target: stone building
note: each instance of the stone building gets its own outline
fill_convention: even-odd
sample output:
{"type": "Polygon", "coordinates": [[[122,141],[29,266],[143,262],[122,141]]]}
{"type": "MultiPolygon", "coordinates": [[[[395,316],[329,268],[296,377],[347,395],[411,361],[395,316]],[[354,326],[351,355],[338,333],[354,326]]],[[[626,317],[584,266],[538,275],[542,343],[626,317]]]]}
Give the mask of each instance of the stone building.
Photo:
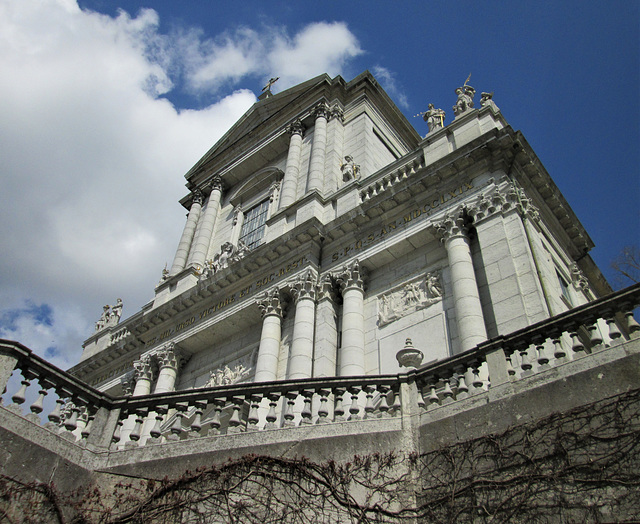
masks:
{"type": "Polygon", "coordinates": [[[424,114],[431,131],[422,139],[367,71],[350,82],[322,75],[271,97],[269,91],[186,174],[188,193],[181,201],[188,214],[171,269],[163,274],[152,301],[127,320],[102,326],[85,342],[82,360],[71,372],[105,392],[137,394],[181,390],[241,381],[256,382],[314,377],[387,374],[402,371],[396,356],[410,338],[427,363],[453,356],[497,335],[506,334],[579,305],[610,291],[588,254],[592,242],[523,136],[510,128],[491,97],[485,93],[477,108],[473,104],[474,89],[466,85],[458,89],[453,121],[443,126],[444,111],[431,108],[424,114]]]}
{"type": "MultiPolygon", "coordinates": [[[[186,174],[188,194],[180,201],[188,213],[171,268],[164,270],[152,301],[121,322],[122,301],[104,308],[94,333],[85,341],[81,361],[65,374],[16,342],[0,341],[0,387],[5,387],[12,373],[22,381],[10,404],[0,407],[0,512],[33,509],[12,482],[40,481],[44,469],[59,492],[96,489],[112,497],[114,477],[148,481],[138,493],[158,494],[154,482],[170,477],[190,486],[186,471],[252,454],[273,458],[354,464],[354,456],[379,457],[381,452],[403,457],[392,472],[403,492],[402,510],[419,521],[530,521],[544,511],[551,521],[615,521],[640,519],[638,508],[640,329],[631,312],[640,304],[640,284],[614,294],[588,254],[593,243],[522,134],[510,127],[488,92],[475,105],[475,89],[466,84],[456,89],[452,117],[431,103],[423,114],[429,130],[424,139],[418,134],[368,71],[348,82],[322,75],[273,96],[268,88],[250,110],[186,174]]],[[[393,522],[400,503],[393,493],[379,492],[375,508],[357,488],[326,522],[351,522],[358,503],[385,522],[393,522]]],[[[255,510],[254,516],[281,511],[268,500],[257,509],[259,490],[241,504],[225,511],[255,510]]],[[[202,500],[180,506],[178,521],[201,521],[202,500]]],[[[305,506],[309,522],[319,515],[314,505],[305,506]]],[[[40,506],[46,490],[34,494],[40,506]]]]}

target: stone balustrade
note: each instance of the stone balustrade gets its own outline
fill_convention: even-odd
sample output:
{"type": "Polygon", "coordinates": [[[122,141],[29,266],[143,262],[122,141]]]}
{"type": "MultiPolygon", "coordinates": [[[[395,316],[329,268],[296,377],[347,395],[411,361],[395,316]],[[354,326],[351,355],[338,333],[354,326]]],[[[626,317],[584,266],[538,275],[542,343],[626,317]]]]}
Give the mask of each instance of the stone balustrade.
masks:
{"type": "Polygon", "coordinates": [[[415,155],[415,154],[408,158],[403,158],[366,180],[367,185],[359,193],[361,203],[367,201],[381,193],[387,191],[397,183],[408,178],[416,172],[425,166],[423,154],[415,155]]]}
{"type": "Polygon", "coordinates": [[[115,398],[96,390],[50,364],[19,343],[0,340],[0,388],[15,388],[15,393],[5,397],[2,407],[62,436],[77,445],[97,449],[125,449],[180,440],[228,435],[236,433],[277,430],[297,426],[344,423],[363,420],[427,414],[449,404],[490,392],[492,388],[515,381],[537,380],[558,368],[579,362],[583,369],[600,365],[598,355],[639,336],[640,327],[631,313],[640,303],[640,283],[633,286],[507,335],[497,337],[448,359],[398,375],[328,377],[240,384],[157,394],[115,398]],[[134,421],[133,429],[121,433],[121,427],[131,414],[134,421]]]}

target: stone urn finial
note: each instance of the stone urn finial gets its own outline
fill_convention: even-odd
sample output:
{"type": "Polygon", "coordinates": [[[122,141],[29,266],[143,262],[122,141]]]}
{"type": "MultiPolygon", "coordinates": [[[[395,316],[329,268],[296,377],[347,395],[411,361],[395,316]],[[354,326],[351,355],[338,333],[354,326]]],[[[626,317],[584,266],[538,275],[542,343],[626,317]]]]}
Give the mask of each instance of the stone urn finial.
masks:
{"type": "Polygon", "coordinates": [[[410,338],[407,338],[405,344],[404,348],[397,353],[396,358],[400,366],[410,368],[416,368],[420,366],[422,362],[424,356],[422,352],[414,347],[410,338]]]}

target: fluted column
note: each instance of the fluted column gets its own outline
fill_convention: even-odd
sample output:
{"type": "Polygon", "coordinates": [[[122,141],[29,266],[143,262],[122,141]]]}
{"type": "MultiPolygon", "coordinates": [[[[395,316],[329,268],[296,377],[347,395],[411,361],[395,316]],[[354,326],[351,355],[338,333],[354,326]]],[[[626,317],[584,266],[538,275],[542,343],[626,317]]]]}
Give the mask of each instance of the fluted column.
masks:
{"type": "Polygon", "coordinates": [[[256,365],[255,382],[263,382],[276,380],[281,341],[282,303],[279,290],[275,288],[258,299],[257,303],[261,310],[263,318],[263,323],[256,365]]]}
{"type": "Polygon", "coordinates": [[[288,126],[287,131],[291,136],[287,159],[280,197],[279,208],[282,209],[293,203],[296,199],[298,182],[300,167],[300,159],[304,127],[300,120],[296,120],[288,126]]]}
{"type": "Polygon", "coordinates": [[[327,127],[328,107],[325,102],[321,102],[315,109],[315,122],[308,179],[307,190],[311,190],[315,189],[322,193],[324,188],[325,162],[325,157],[327,138],[327,127]]]}
{"type": "Polygon", "coordinates": [[[154,390],[154,394],[170,392],[175,391],[175,385],[179,368],[184,359],[183,355],[175,343],[171,343],[157,351],[155,356],[157,361],[159,370],[158,377],[154,390]]]}
{"type": "Polygon", "coordinates": [[[197,223],[200,216],[203,199],[202,193],[198,190],[193,192],[192,200],[187,219],[174,259],[169,275],[172,276],[178,273],[184,269],[192,243],[197,223]]]}
{"type": "Polygon", "coordinates": [[[470,250],[468,232],[462,216],[456,217],[447,217],[433,227],[444,243],[447,253],[450,271],[458,332],[460,340],[460,351],[468,350],[487,339],[486,329],[470,250]]]}
{"type": "Polygon", "coordinates": [[[211,190],[200,228],[194,244],[191,260],[191,264],[199,268],[204,266],[212,238],[221,199],[223,187],[221,176],[215,176],[211,183],[211,190]]]}
{"type": "Polygon", "coordinates": [[[325,275],[322,279],[318,286],[314,347],[313,377],[328,377],[336,375],[336,370],[338,335],[337,315],[336,306],[336,297],[333,280],[330,275],[325,275]]]}
{"type": "Polygon", "coordinates": [[[363,271],[357,259],[348,266],[345,266],[342,272],[338,277],[338,282],[340,286],[343,298],[342,327],[342,344],[340,354],[340,376],[361,375],[365,374],[364,351],[365,338],[364,331],[364,286],[363,271]]]}
{"type": "Polygon", "coordinates": [[[292,285],[292,293],[296,302],[294,325],[291,349],[289,360],[289,368],[288,379],[308,378],[312,377],[313,361],[316,285],[317,279],[313,273],[308,271],[292,285]]]}

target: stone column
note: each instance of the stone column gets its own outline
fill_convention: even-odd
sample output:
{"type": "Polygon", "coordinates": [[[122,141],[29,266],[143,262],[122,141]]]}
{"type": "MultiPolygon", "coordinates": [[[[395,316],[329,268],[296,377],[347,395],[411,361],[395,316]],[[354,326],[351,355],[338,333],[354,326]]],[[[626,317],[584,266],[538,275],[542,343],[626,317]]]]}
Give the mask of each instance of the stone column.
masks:
{"type": "Polygon", "coordinates": [[[487,339],[487,335],[469,244],[468,233],[463,216],[454,217],[448,216],[439,223],[432,226],[436,233],[444,243],[447,253],[450,271],[458,332],[460,340],[460,351],[468,350],[487,339]]]}
{"type": "Polygon", "coordinates": [[[325,157],[327,138],[327,127],[328,107],[325,102],[321,102],[315,109],[315,124],[313,138],[307,188],[308,191],[316,189],[322,194],[324,189],[325,161],[325,157]]]}
{"type": "Polygon", "coordinates": [[[333,280],[330,275],[325,275],[318,286],[314,348],[313,377],[332,377],[336,375],[336,371],[338,336],[336,301],[337,298],[335,293],[333,280]]]}
{"type": "MultiPolygon", "coordinates": [[[[139,396],[151,394],[151,387],[153,379],[153,368],[151,359],[148,355],[133,362],[135,386],[131,395],[135,397],[139,396]]],[[[123,447],[129,440],[129,436],[134,428],[136,414],[130,414],[123,422],[121,433],[120,447],[123,447]]]]}
{"type": "Polygon", "coordinates": [[[279,207],[281,210],[296,201],[298,181],[300,168],[300,158],[302,143],[302,139],[304,128],[300,120],[296,120],[288,126],[287,132],[291,135],[289,148],[285,171],[282,186],[279,207]]]}
{"type": "Polygon", "coordinates": [[[216,175],[211,183],[211,192],[209,196],[208,201],[197,236],[194,243],[193,252],[190,262],[193,265],[201,269],[203,268],[212,238],[221,199],[223,187],[221,177],[216,175]]]}
{"type": "Polygon", "coordinates": [[[316,287],[317,279],[313,273],[308,271],[292,285],[292,291],[296,304],[294,325],[289,363],[288,379],[308,378],[312,377],[313,361],[314,337],[315,309],[316,287]]]}
{"type": "Polygon", "coordinates": [[[278,288],[274,288],[256,301],[261,310],[263,318],[263,323],[256,365],[256,369],[254,382],[263,382],[276,380],[281,340],[282,302],[278,288]]]}
{"type": "Polygon", "coordinates": [[[357,259],[349,265],[345,267],[338,277],[338,282],[340,286],[343,298],[342,329],[342,343],[340,355],[340,376],[364,375],[365,371],[364,358],[365,353],[364,346],[365,342],[364,327],[364,290],[363,271],[357,259]]]}
{"type": "Polygon", "coordinates": [[[197,223],[200,216],[203,199],[202,193],[197,189],[192,195],[192,200],[186,224],[183,231],[174,259],[169,275],[172,276],[178,273],[184,269],[192,243],[197,223]]]}
{"type": "Polygon", "coordinates": [[[175,386],[177,378],[177,374],[180,366],[184,360],[183,356],[179,349],[173,342],[158,351],[155,356],[157,361],[159,370],[158,377],[154,390],[154,394],[170,392],[175,391],[175,386]]]}

